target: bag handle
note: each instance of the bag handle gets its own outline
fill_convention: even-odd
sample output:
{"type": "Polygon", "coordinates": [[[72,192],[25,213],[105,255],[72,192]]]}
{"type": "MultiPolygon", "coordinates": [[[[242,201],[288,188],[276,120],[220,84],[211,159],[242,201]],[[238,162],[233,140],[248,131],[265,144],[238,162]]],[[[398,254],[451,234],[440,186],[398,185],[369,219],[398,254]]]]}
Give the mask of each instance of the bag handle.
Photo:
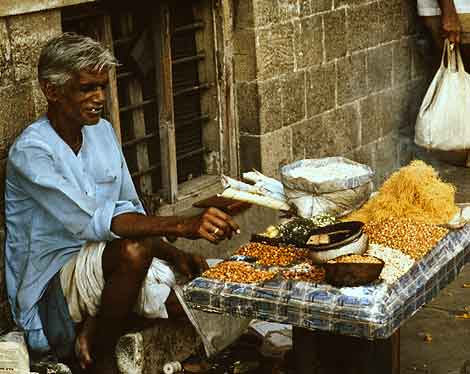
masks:
{"type": "MultiPolygon", "coordinates": [[[[445,67],[444,65],[445,57],[448,56],[449,43],[448,39],[445,39],[444,41],[444,45],[441,58],[441,66],[439,67],[443,68],[445,67]]],[[[447,60],[449,60],[448,57],[447,60]]]]}
{"type": "Polygon", "coordinates": [[[458,44],[457,46],[455,46],[456,51],[455,51],[457,59],[457,68],[459,72],[464,73],[465,73],[465,67],[462,58],[461,54],[460,47],[458,44]]]}
{"type": "Polygon", "coordinates": [[[448,39],[445,38],[443,51],[441,59],[441,68],[445,67],[444,64],[446,56],[447,58],[447,68],[452,71],[461,72],[465,72],[465,69],[462,58],[459,45],[457,44],[450,43],[448,39]]]}

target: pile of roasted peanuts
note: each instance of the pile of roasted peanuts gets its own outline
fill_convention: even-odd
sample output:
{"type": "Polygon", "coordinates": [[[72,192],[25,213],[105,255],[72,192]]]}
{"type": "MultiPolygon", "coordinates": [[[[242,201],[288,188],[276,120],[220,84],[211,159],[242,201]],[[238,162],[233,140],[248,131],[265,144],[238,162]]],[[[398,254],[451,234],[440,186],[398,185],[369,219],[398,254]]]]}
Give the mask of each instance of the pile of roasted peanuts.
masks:
{"type": "Polygon", "coordinates": [[[306,251],[292,247],[278,247],[256,242],[252,242],[243,246],[236,251],[236,254],[254,257],[258,259],[256,264],[267,266],[287,266],[298,260],[301,260],[306,257],[306,251]]]}
{"type": "Polygon", "coordinates": [[[221,280],[227,282],[254,283],[265,281],[272,279],[277,274],[274,272],[257,269],[246,263],[234,261],[226,261],[218,264],[212,268],[206,271],[202,275],[203,277],[221,280]]]}
{"type": "Polygon", "coordinates": [[[365,255],[359,255],[354,254],[350,255],[345,255],[328,261],[328,263],[364,263],[377,264],[381,263],[381,260],[377,259],[376,257],[365,255]]]}
{"type": "Polygon", "coordinates": [[[365,225],[363,230],[369,237],[369,242],[383,245],[387,247],[398,249],[414,259],[420,259],[427,253],[448,233],[448,229],[434,225],[416,222],[410,219],[401,219],[389,218],[391,219],[370,222],[365,225]]]}

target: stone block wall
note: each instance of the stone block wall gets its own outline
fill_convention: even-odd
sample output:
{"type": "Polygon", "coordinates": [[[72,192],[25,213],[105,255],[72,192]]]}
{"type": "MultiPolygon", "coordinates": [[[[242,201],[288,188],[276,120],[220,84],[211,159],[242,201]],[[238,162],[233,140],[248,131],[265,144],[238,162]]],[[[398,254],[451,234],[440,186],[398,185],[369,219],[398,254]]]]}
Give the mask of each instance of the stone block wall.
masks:
{"type": "Polygon", "coordinates": [[[234,5],[234,72],[240,134],[240,154],[242,171],[255,168],[278,178],[280,165],[300,159],[340,155],[368,164],[377,171],[377,185],[407,157],[401,153],[401,133],[410,138],[418,108],[427,86],[429,72],[422,53],[426,46],[420,35],[414,0],[245,0],[234,5]]]}
{"type": "Polygon", "coordinates": [[[9,147],[20,132],[46,109],[46,104],[37,82],[37,74],[35,69],[38,55],[43,43],[61,31],[60,11],[46,11],[42,12],[11,16],[0,17],[0,182],[0,255],[0,332],[11,328],[12,324],[5,289],[3,252],[4,238],[4,201],[3,197],[6,161],[9,147]]]}

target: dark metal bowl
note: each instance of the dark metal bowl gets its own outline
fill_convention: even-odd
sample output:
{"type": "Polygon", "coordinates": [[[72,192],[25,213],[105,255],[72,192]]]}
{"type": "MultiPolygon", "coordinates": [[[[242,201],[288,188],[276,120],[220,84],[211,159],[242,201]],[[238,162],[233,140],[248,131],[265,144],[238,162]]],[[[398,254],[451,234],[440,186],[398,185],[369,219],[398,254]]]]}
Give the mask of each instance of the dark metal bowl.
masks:
{"type": "Polygon", "coordinates": [[[322,227],[312,231],[309,235],[314,235],[327,234],[330,236],[331,242],[327,244],[322,244],[316,245],[310,244],[306,244],[304,247],[314,251],[324,251],[339,248],[357,240],[362,234],[362,230],[364,225],[362,222],[356,221],[352,221],[348,222],[342,222],[322,227]]]}
{"type": "Polygon", "coordinates": [[[340,263],[342,262],[328,263],[324,263],[326,281],[332,285],[341,287],[346,286],[358,286],[367,284],[372,282],[379,278],[381,272],[384,266],[384,262],[379,259],[380,263],[340,263]]]}
{"type": "Polygon", "coordinates": [[[342,247],[357,240],[362,234],[363,223],[358,221],[351,221],[349,222],[341,222],[311,230],[310,235],[326,234],[330,235],[331,242],[327,244],[311,245],[313,244],[296,245],[285,240],[280,236],[272,238],[261,234],[251,234],[251,242],[258,242],[276,246],[280,246],[295,245],[296,247],[309,249],[313,251],[325,251],[342,247]]]}

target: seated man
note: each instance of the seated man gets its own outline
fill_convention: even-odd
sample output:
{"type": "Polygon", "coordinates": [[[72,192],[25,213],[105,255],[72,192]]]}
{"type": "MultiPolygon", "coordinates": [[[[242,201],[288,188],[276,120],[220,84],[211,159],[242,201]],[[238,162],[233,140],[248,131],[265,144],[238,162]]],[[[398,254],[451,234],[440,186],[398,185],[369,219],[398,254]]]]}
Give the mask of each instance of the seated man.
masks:
{"type": "MultiPolygon", "coordinates": [[[[108,81],[108,71],[118,63],[108,50],[92,39],[71,33],[65,33],[49,41],[42,50],[38,65],[39,83],[48,103],[47,113],[28,126],[11,147],[7,166],[5,208],[7,229],[5,262],[8,296],[15,322],[25,332],[30,350],[37,353],[53,352],[60,358],[68,358],[75,350],[82,368],[91,367],[93,354],[98,347],[112,347],[121,333],[123,324],[133,310],[143,282],[154,258],[165,260],[181,273],[194,277],[208,266],[203,258],[183,252],[160,240],[161,236],[183,237],[192,239],[203,238],[214,244],[229,238],[240,229],[230,216],[215,208],[209,208],[201,215],[190,217],[169,217],[147,216],[137,195],[119,144],[110,123],[101,118],[108,81]]],[[[162,299],[163,316],[181,311],[169,287],[162,299]]]]}

